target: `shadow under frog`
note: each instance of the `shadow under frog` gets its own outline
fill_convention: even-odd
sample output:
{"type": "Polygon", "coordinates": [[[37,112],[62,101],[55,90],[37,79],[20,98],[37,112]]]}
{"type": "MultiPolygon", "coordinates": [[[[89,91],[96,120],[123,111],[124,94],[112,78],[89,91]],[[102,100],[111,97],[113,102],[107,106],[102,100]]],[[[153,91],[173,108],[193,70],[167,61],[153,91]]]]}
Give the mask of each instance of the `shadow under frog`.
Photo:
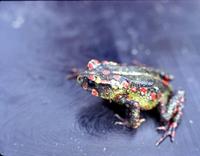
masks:
{"type": "MultiPolygon", "coordinates": [[[[121,133],[127,135],[135,135],[137,129],[135,129],[129,128],[125,126],[115,125],[114,123],[119,120],[115,117],[115,114],[119,114],[122,118],[127,118],[128,110],[125,106],[126,105],[119,105],[113,102],[109,102],[105,100],[102,100],[90,106],[82,108],[78,114],[77,117],[78,122],[80,129],[84,130],[85,131],[89,134],[93,136],[97,136],[105,134],[111,132],[121,133]]],[[[147,122],[149,118],[154,118],[154,124],[156,128],[158,126],[158,122],[160,118],[157,109],[153,109],[153,110],[146,112],[142,112],[142,116],[144,116],[147,120],[147,122]]],[[[144,124],[141,126],[148,126],[148,124],[144,124]]]]}

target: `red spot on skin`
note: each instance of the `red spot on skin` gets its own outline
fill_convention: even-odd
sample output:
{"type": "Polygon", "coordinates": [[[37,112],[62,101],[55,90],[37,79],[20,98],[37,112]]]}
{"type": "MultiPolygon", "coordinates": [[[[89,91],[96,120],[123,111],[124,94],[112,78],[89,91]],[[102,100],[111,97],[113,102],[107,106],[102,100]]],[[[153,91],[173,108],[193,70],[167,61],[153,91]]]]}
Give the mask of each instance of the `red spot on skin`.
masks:
{"type": "Polygon", "coordinates": [[[122,77],[119,75],[114,75],[113,78],[116,80],[118,80],[122,77]]]}
{"type": "Polygon", "coordinates": [[[94,75],[89,75],[89,77],[88,78],[93,81],[95,80],[95,79],[94,75]]]}
{"type": "Polygon", "coordinates": [[[166,86],[170,85],[169,84],[169,81],[164,79],[163,78],[162,83],[166,86]]]}
{"type": "Polygon", "coordinates": [[[166,76],[165,74],[164,79],[168,81],[170,80],[170,77],[167,75],[166,76]]]}
{"type": "Polygon", "coordinates": [[[157,94],[157,98],[160,98],[162,95],[163,94],[159,93],[157,94]]]}
{"type": "Polygon", "coordinates": [[[131,90],[132,92],[136,92],[137,90],[137,88],[136,87],[132,87],[131,90]]]}
{"type": "Polygon", "coordinates": [[[98,96],[98,92],[94,89],[93,88],[91,94],[94,96],[98,96]]]}
{"type": "Polygon", "coordinates": [[[127,81],[123,81],[122,83],[123,87],[127,89],[129,87],[129,83],[127,81]]]}
{"type": "Polygon", "coordinates": [[[175,122],[174,122],[170,125],[174,128],[178,127],[177,126],[177,123],[175,122]]]}
{"type": "Polygon", "coordinates": [[[180,109],[176,108],[175,107],[174,112],[178,112],[178,110],[180,109]]]}
{"type": "Polygon", "coordinates": [[[93,64],[89,62],[88,65],[87,65],[89,70],[90,70],[94,69],[94,65],[93,64]]]}
{"type": "Polygon", "coordinates": [[[146,87],[142,87],[141,86],[140,91],[142,95],[146,94],[147,90],[147,88],[146,87]]]}
{"type": "Polygon", "coordinates": [[[155,101],[153,100],[156,100],[157,96],[158,95],[154,92],[153,92],[150,94],[151,100],[155,101]]]}
{"type": "Polygon", "coordinates": [[[165,112],[165,110],[161,110],[161,114],[164,114],[165,112]]]}
{"type": "Polygon", "coordinates": [[[102,71],[103,75],[109,75],[110,73],[110,71],[108,70],[104,70],[102,71]]]}
{"type": "Polygon", "coordinates": [[[92,70],[93,69],[101,63],[97,60],[93,59],[89,61],[87,66],[89,70],[92,70]]]}

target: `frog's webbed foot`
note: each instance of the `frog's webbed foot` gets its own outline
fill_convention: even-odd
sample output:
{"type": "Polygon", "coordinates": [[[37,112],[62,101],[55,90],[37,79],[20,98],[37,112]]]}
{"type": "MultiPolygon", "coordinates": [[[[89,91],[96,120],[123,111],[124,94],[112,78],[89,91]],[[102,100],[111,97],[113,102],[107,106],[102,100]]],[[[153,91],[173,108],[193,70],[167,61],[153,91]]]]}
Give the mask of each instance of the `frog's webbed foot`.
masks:
{"type": "Polygon", "coordinates": [[[128,120],[127,120],[123,118],[117,114],[115,114],[115,117],[121,121],[117,121],[113,124],[118,125],[128,125],[128,120]]]}
{"type": "Polygon", "coordinates": [[[123,118],[117,114],[115,114],[115,117],[121,121],[117,121],[113,124],[117,125],[121,125],[125,126],[130,127],[130,125],[128,121],[129,120],[127,120],[123,118]]]}
{"type": "Polygon", "coordinates": [[[66,77],[68,79],[76,79],[80,72],[81,71],[77,68],[72,68],[69,72],[66,77]]]}
{"type": "Polygon", "coordinates": [[[132,123],[125,119],[121,117],[117,114],[115,114],[115,117],[119,119],[120,121],[115,122],[115,125],[121,125],[126,126],[130,128],[137,128],[146,120],[143,118],[137,120],[133,120],[135,121],[132,123]]]}
{"type": "Polygon", "coordinates": [[[170,137],[171,142],[173,142],[175,137],[176,131],[175,132],[177,125],[177,123],[175,122],[173,122],[168,125],[170,126],[162,126],[157,128],[157,130],[161,130],[165,131],[164,135],[156,142],[156,146],[160,145],[167,137],[170,137]]]}

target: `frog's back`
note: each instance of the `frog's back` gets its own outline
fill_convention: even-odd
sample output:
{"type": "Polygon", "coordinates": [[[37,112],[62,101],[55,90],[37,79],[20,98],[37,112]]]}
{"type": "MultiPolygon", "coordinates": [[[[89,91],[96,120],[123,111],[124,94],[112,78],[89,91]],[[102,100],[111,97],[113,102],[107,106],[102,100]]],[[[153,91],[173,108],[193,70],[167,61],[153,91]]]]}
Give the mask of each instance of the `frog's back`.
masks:
{"type": "Polygon", "coordinates": [[[167,83],[171,80],[165,78],[166,74],[169,77],[167,74],[155,69],[147,67],[133,66],[125,66],[117,64],[102,64],[95,68],[95,74],[97,75],[108,84],[115,85],[111,87],[114,88],[119,88],[116,92],[116,97],[119,92],[122,93],[122,92],[127,95],[129,99],[135,101],[139,102],[141,108],[145,110],[149,110],[155,107],[158,103],[160,97],[164,94],[169,95],[171,88],[169,84],[167,83]],[[113,83],[113,81],[111,80],[113,80],[118,83],[113,83]]]}
{"type": "Polygon", "coordinates": [[[148,76],[142,75],[138,76],[131,76],[132,79],[128,82],[130,82],[130,86],[128,90],[128,98],[131,100],[139,102],[140,106],[143,110],[148,110],[152,109],[157,106],[158,102],[159,104],[159,99],[160,99],[162,95],[169,96],[171,91],[171,86],[169,85],[165,85],[163,84],[161,79],[156,79],[148,76]]]}
{"type": "Polygon", "coordinates": [[[113,76],[116,75],[120,75],[121,79],[120,78],[120,83],[124,83],[125,80],[129,85],[128,84],[128,89],[126,89],[129,101],[130,100],[131,100],[139,102],[140,106],[143,110],[149,110],[154,108],[158,104],[159,100],[159,98],[163,95],[169,96],[171,91],[171,87],[163,78],[160,71],[152,68],[143,67],[135,66],[109,66],[111,72],[112,71],[113,76]]]}
{"type": "Polygon", "coordinates": [[[111,71],[115,74],[125,75],[132,76],[141,75],[145,75],[150,77],[162,79],[166,79],[170,81],[173,79],[173,76],[163,71],[149,67],[141,66],[131,66],[115,65],[111,65],[107,66],[109,69],[111,71]]]}

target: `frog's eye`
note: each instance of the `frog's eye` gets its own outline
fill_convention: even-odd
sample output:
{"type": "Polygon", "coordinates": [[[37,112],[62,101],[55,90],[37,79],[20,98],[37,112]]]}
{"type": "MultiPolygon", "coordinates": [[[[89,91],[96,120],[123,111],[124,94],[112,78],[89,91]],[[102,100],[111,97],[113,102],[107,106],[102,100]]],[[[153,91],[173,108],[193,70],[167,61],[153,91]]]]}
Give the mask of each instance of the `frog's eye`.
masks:
{"type": "Polygon", "coordinates": [[[77,82],[81,84],[83,82],[83,78],[80,76],[77,77],[77,82]]]}
{"type": "Polygon", "coordinates": [[[88,69],[91,70],[95,68],[99,65],[100,65],[100,62],[97,60],[93,59],[89,61],[87,65],[88,69]]]}
{"type": "Polygon", "coordinates": [[[88,82],[88,86],[91,88],[94,88],[95,87],[95,83],[93,81],[89,80],[88,82]]]}

